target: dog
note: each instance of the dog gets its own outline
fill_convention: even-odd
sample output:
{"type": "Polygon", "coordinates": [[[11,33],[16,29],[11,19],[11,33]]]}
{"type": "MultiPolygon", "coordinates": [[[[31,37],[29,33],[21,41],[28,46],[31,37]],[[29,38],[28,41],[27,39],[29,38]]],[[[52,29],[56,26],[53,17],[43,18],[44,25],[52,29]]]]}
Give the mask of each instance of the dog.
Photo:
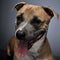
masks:
{"type": "Polygon", "coordinates": [[[58,14],[53,10],[49,7],[43,6],[38,6],[29,4],[25,2],[21,2],[17,4],[16,3],[15,7],[17,11],[16,20],[15,27],[16,29],[15,34],[10,40],[9,44],[7,46],[7,53],[9,56],[13,56],[13,60],[54,60],[54,57],[51,51],[51,50],[47,37],[47,33],[49,25],[51,18],[55,16],[58,17],[58,14]]]}

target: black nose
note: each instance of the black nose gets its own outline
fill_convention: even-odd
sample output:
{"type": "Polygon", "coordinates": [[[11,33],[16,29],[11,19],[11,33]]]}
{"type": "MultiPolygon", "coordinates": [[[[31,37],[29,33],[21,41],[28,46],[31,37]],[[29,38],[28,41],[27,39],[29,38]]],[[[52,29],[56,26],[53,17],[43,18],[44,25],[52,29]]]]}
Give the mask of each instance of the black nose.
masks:
{"type": "Polygon", "coordinates": [[[25,33],[22,31],[18,30],[16,33],[16,35],[17,39],[22,40],[24,40],[25,36],[25,33]]]}

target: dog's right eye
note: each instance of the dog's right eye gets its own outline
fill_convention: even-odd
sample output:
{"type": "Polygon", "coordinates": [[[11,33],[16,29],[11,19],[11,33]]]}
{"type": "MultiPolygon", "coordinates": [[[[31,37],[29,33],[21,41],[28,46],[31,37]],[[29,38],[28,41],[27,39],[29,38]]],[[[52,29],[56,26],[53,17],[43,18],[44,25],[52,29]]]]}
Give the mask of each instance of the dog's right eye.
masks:
{"type": "Polygon", "coordinates": [[[24,20],[23,15],[23,14],[17,16],[17,21],[23,21],[24,20]]]}
{"type": "Polygon", "coordinates": [[[17,16],[17,20],[20,20],[22,18],[19,16],[17,16]]]}
{"type": "Polygon", "coordinates": [[[17,17],[17,25],[18,25],[22,22],[24,21],[23,14],[22,14],[18,16],[17,17]]]}
{"type": "Polygon", "coordinates": [[[33,20],[32,18],[31,24],[38,25],[39,25],[43,22],[35,16],[34,16],[33,20]]]}
{"type": "Polygon", "coordinates": [[[23,20],[23,18],[19,16],[17,18],[17,27],[23,20]]]}

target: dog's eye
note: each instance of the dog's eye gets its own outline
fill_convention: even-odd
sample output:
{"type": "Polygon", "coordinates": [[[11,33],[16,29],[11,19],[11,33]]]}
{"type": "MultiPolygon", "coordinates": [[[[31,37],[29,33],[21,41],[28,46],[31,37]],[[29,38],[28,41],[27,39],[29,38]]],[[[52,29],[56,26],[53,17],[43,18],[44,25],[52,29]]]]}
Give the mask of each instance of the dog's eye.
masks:
{"type": "Polygon", "coordinates": [[[23,21],[24,20],[23,17],[23,12],[22,14],[17,16],[17,20],[19,21],[23,21]]]}
{"type": "Polygon", "coordinates": [[[31,22],[31,24],[34,24],[39,25],[41,23],[41,19],[40,21],[37,17],[34,17],[31,22]]]}
{"type": "Polygon", "coordinates": [[[17,18],[17,25],[19,25],[23,20],[23,18],[19,16],[17,18]]]}
{"type": "Polygon", "coordinates": [[[30,23],[37,29],[39,29],[40,25],[41,27],[42,22],[39,18],[38,20],[38,17],[34,16],[34,17],[31,21],[30,23]]]}
{"type": "Polygon", "coordinates": [[[17,20],[20,20],[22,18],[19,16],[17,16],[17,20]]]}
{"type": "Polygon", "coordinates": [[[23,14],[22,14],[18,16],[17,17],[17,25],[18,25],[22,22],[24,21],[23,14]]]}

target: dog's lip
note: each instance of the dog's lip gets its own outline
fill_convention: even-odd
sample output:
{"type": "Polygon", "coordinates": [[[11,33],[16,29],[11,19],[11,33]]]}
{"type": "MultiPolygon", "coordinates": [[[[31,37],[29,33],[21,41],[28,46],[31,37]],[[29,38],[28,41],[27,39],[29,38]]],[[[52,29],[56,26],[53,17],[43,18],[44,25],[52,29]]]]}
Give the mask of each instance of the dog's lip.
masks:
{"type": "Polygon", "coordinates": [[[37,31],[32,34],[29,35],[25,38],[27,42],[28,39],[28,41],[35,40],[38,36],[42,35],[43,36],[46,31],[45,29],[41,29],[37,31]]]}

